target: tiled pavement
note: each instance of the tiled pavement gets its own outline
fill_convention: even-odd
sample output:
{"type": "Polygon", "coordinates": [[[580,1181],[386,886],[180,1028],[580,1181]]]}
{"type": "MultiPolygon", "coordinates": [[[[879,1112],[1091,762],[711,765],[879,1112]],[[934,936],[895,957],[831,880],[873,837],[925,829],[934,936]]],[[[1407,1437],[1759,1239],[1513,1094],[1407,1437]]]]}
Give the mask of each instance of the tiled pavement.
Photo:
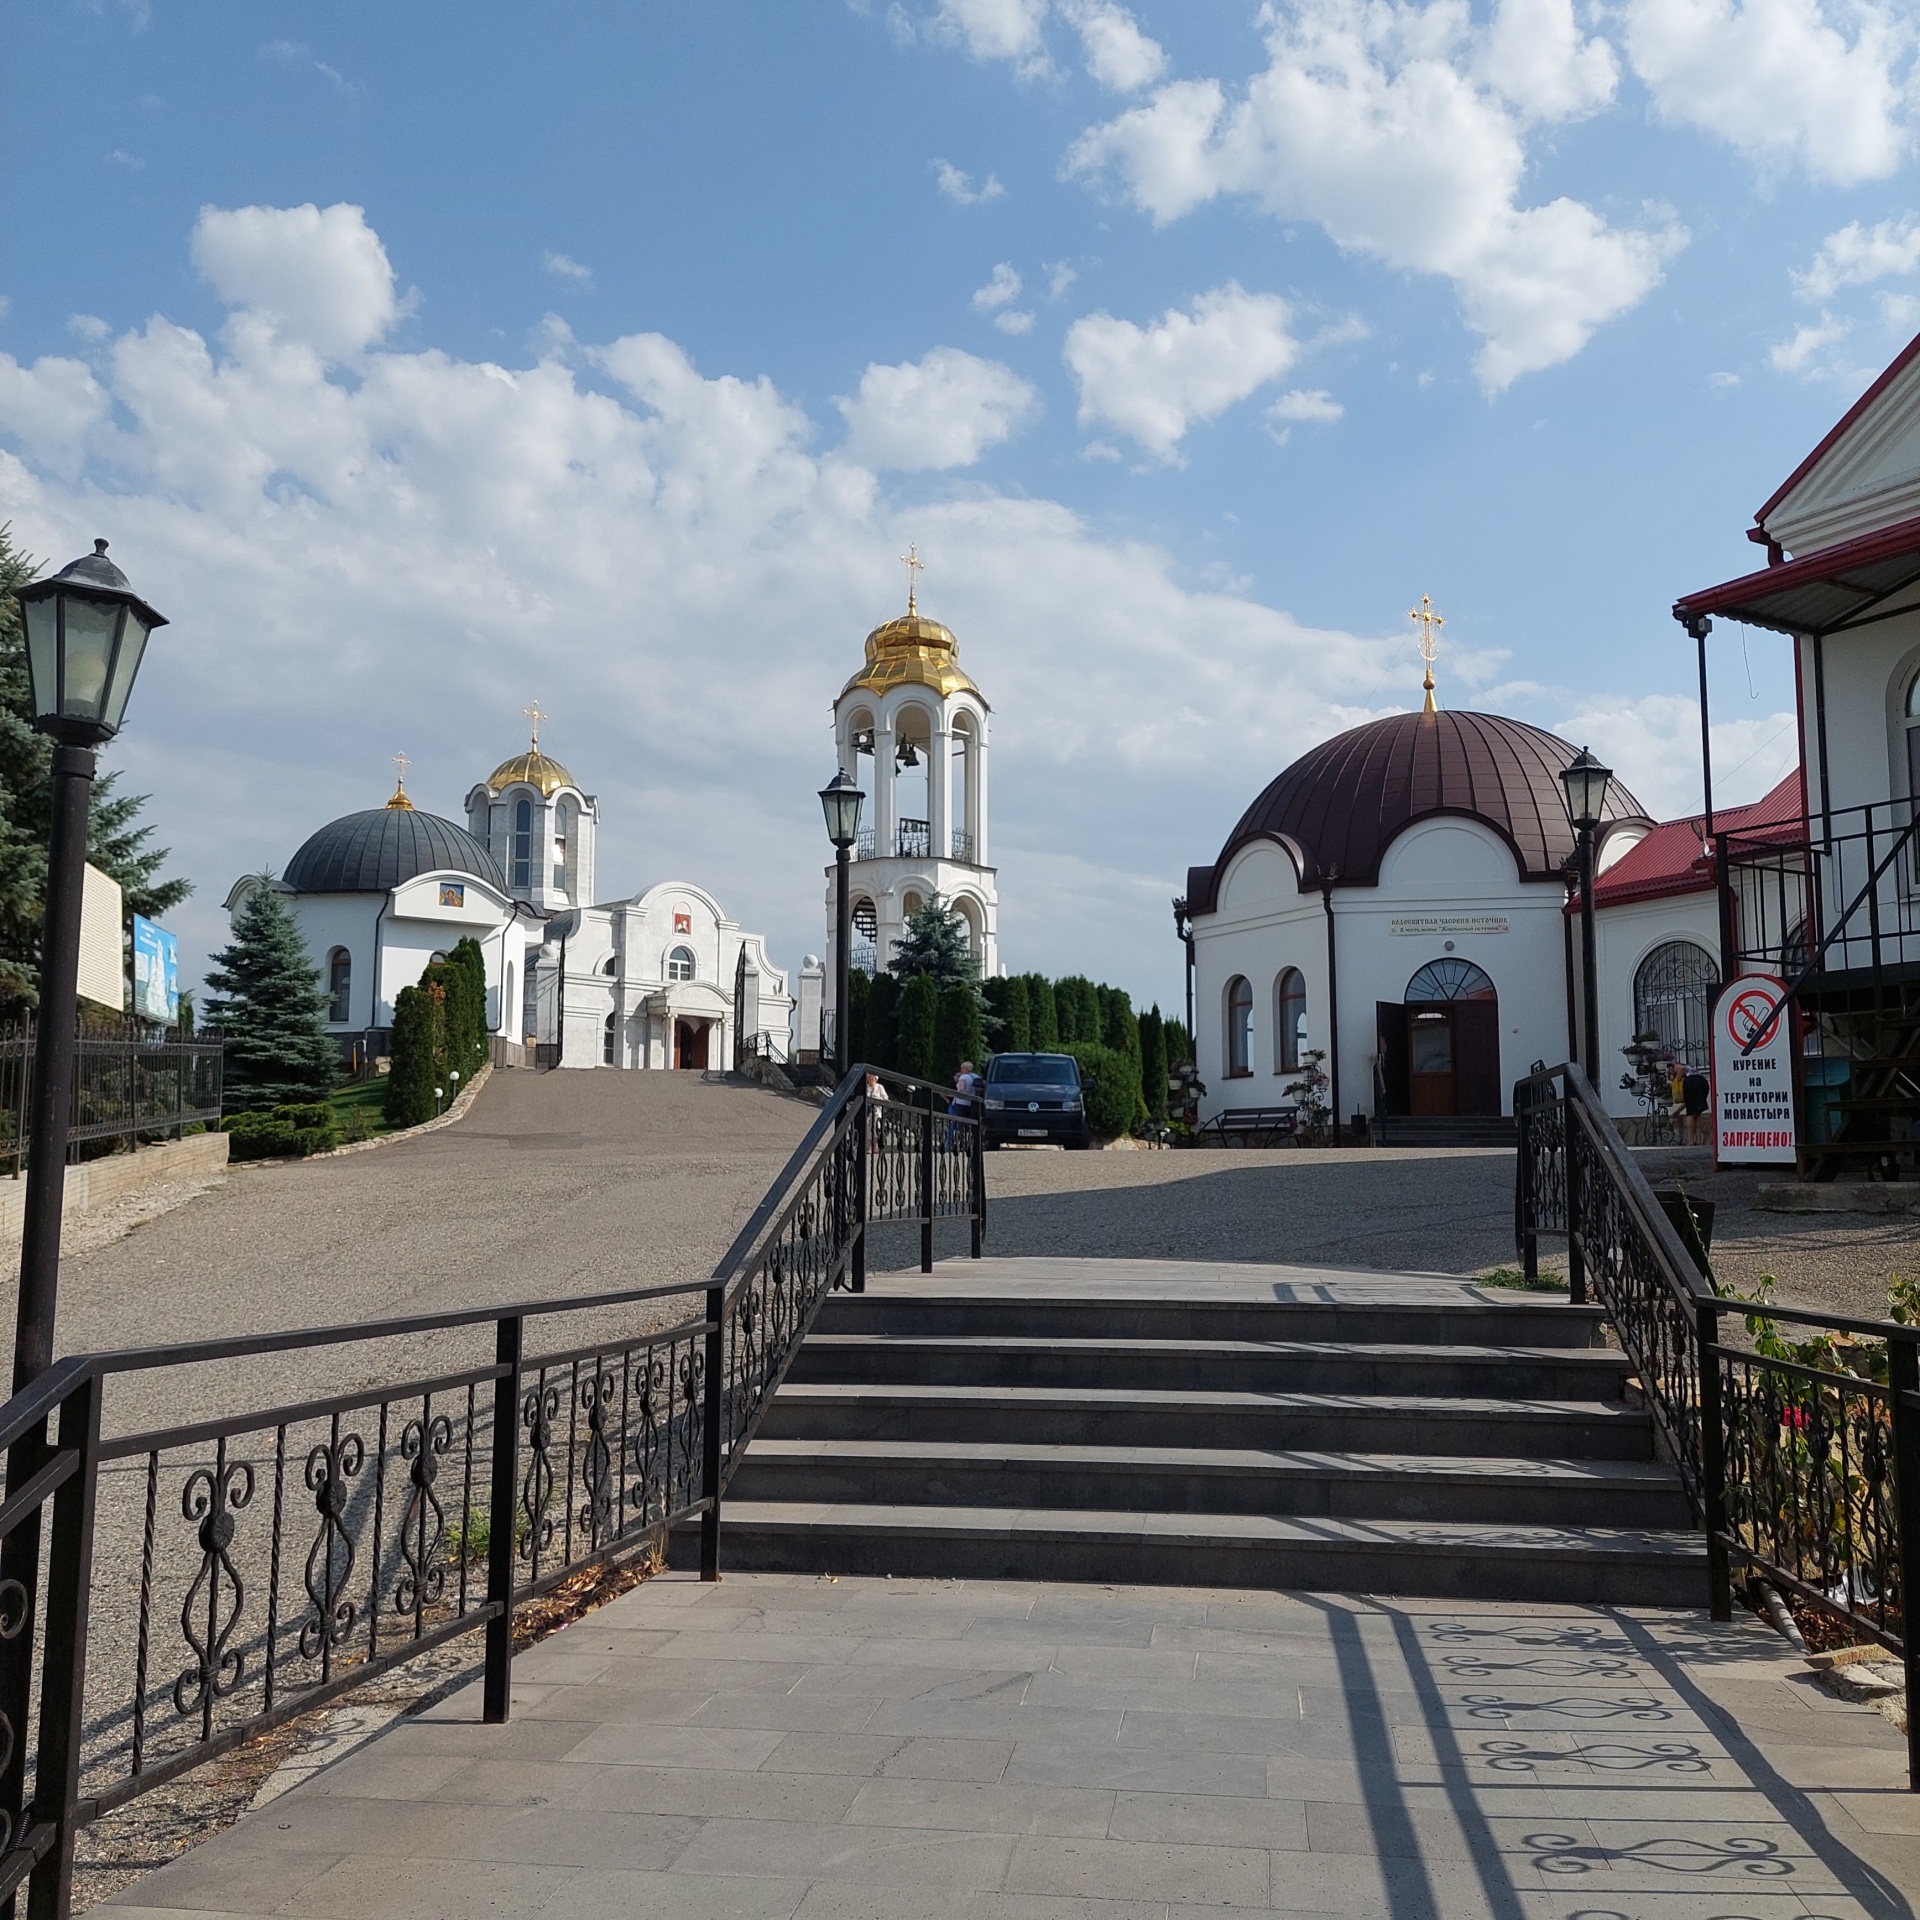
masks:
{"type": "Polygon", "coordinates": [[[114,1920],[206,1913],[376,1920],[535,1915],[768,1920],[1162,1920],[1225,1907],[1313,1914],[1500,1920],[1910,1920],[1920,1884],[1920,1797],[1904,1792],[1904,1744],[1881,1716],[1828,1697],[1770,1632],[1685,1614],[1223,1591],[734,1576],[713,1587],[666,1575],[520,1657],[511,1725],[480,1725],[477,1687],[416,1718],[117,1898],[114,1920]]]}

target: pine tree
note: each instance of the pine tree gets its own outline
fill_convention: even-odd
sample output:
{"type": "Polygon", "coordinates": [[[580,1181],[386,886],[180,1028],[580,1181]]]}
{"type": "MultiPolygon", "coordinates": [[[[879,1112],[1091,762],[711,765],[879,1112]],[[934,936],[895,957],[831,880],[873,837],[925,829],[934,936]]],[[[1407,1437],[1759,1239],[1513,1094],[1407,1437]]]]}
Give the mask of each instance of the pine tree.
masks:
{"type": "Polygon", "coordinates": [[[1167,1105],[1168,1083],[1168,1063],[1165,1022],[1156,1003],[1147,1013],[1140,1016],[1138,1024],[1141,1053],[1141,1082],[1149,1118],[1155,1121],[1165,1120],[1167,1105]]]}
{"type": "Polygon", "coordinates": [[[1055,997],[1051,983],[1043,975],[1031,974],[1026,977],[1029,1011],[1030,1049],[1039,1052],[1058,1052],[1061,1042],[1055,997]]]}
{"type": "Polygon", "coordinates": [[[901,993],[899,1016],[898,1062],[900,1071],[924,1079],[934,1078],[937,1015],[940,995],[932,975],[921,973],[907,981],[901,993]]]}
{"type": "MultiPolygon", "coordinates": [[[[48,843],[51,829],[51,741],[33,728],[31,691],[15,589],[37,576],[39,565],[17,550],[6,525],[0,525],[0,1011],[30,1005],[37,999],[41,928],[45,915],[48,843]]],[[[121,885],[125,910],[155,920],[192,891],[186,881],[158,877],[171,851],[148,846],[152,828],[137,821],[147,797],[115,795],[116,772],[95,781],[89,815],[89,860],[121,885]]]]}
{"type": "Polygon", "coordinates": [[[265,875],[248,895],[235,919],[232,944],[214,956],[206,983],[218,996],[205,1008],[205,1026],[224,1040],[226,1111],[253,1111],[322,1098],[338,1078],[339,1054],[323,1025],[327,1002],[297,926],[269,878],[265,875]]]}
{"type": "Polygon", "coordinates": [[[900,1001],[900,985],[891,973],[883,972],[873,977],[869,990],[862,1032],[862,1052],[869,1065],[894,1070],[899,1064],[898,1036],[900,1001]]]}
{"type": "Polygon", "coordinates": [[[940,992],[937,1005],[932,1072],[927,1076],[943,1084],[951,1084],[963,1063],[971,1061],[977,1064],[983,1051],[980,1011],[976,995],[968,983],[954,983],[940,992]]]}
{"type": "Polygon", "coordinates": [[[413,1127],[435,1117],[439,1106],[436,1088],[444,1084],[439,1078],[444,1041],[445,993],[437,984],[423,979],[422,984],[402,989],[395,999],[390,1065],[385,1094],[385,1115],[390,1128],[413,1127]]]}
{"type": "Polygon", "coordinates": [[[929,900],[909,917],[889,968],[896,979],[905,982],[922,973],[931,976],[937,990],[959,981],[978,986],[978,964],[967,944],[966,924],[959,913],[935,898],[929,900]]]}

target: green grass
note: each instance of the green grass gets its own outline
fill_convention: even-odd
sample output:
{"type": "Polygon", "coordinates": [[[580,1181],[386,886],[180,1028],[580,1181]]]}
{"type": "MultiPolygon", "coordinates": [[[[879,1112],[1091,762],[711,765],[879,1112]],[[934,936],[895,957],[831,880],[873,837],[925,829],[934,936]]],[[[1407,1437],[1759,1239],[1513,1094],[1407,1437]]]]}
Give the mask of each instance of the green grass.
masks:
{"type": "Polygon", "coordinates": [[[343,1143],[382,1135],[390,1131],[385,1116],[385,1078],[353,1083],[334,1090],[328,1098],[343,1143]]]}
{"type": "Polygon", "coordinates": [[[1481,1275],[1475,1276],[1476,1285],[1513,1290],[1544,1292],[1563,1292],[1567,1290],[1566,1280],[1544,1272],[1531,1281],[1519,1269],[1503,1266],[1481,1275]]]}

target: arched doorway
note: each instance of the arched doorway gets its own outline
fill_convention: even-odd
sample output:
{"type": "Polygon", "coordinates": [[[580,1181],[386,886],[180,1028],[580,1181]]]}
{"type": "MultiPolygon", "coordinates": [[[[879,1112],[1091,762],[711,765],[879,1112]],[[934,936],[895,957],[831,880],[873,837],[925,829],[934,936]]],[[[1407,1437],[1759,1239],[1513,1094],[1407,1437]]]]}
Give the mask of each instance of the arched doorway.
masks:
{"type": "Polygon", "coordinates": [[[1498,1116],[1502,1110],[1498,999],[1493,980],[1478,966],[1452,955],[1426,963],[1410,978],[1401,1003],[1377,1003],[1381,1089],[1387,1114],[1421,1117],[1498,1116]]]}
{"type": "Polygon", "coordinates": [[[708,1041],[710,1022],[682,1018],[676,1020],[674,1026],[675,1068],[685,1070],[704,1070],[709,1066],[708,1041]]]}

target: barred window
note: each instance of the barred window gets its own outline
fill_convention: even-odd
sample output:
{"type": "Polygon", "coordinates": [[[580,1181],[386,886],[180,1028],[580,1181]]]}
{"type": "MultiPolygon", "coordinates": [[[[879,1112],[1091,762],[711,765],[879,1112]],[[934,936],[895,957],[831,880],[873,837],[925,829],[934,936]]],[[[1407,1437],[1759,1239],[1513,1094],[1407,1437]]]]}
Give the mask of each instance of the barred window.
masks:
{"type": "Polygon", "coordinates": [[[1652,1035],[1667,1055],[1695,1068],[1709,1066],[1710,1040],[1709,1013],[1713,992],[1718,983],[1718,968],[1713,956],[1694,942],[1681,940],[1665,943],[1648,954],[1636,971],[1634,986],[1635,1036],[1652,1035]]]}

